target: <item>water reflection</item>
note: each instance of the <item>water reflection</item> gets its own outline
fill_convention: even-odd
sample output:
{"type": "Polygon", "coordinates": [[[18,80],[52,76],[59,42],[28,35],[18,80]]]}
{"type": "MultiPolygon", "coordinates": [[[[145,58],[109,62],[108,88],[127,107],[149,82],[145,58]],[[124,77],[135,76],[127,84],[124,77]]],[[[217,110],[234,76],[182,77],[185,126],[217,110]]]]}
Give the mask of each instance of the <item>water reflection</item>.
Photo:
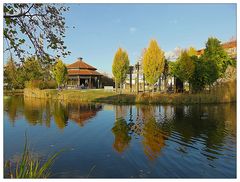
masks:
{"type": "MultiPolygon", "coordinates": [[[[236,104],[220,104],[218,105],[203,105],[181,106],[114,106],[106,105],[106,111],[115,113],[115,117],[108,119],[112,121],[111,131],[105,131],[110,133],[114,139],[112,145],[113,149],[118,153],[123,153],[128,149],[132,150],[130,143],[134,140],[140,140],[140,145],[143,152],[148,159],[152,161],[159,159],[162,155],[165,148],[173,147],[170,149],[183,155],[194,154],[202,156],[210,165],[215,166],[211,163],[226,154],[230,151],[234,151],[228,155],[236,158],[236,127],[236,104]]],[[[12,126],[15,126],[18,117],[24,117],[29,124],[34,126],[39,125],[51,127],[51,120],[61,130],[68,126],[69,122],[73,122],[83,128],[89,122],[91,118],[98,117],[97,113],[103,109],[102,104],[91,104],[69,103],[54,101],[39,99],[30,99],[19,97],[8,97],[4,99],[4,110],[7,115],[12,126]]]]}
{"type": "Polygon", "coordinates": [[[13,127],[16,120],[19,112],[24,116],[27,122],[31,125],[40,125],[48,127],[52,126],[51,125],[51,117],[56,125],[60,130],[64,129],[68,124],[69,122],[73,122],[77,123],[81,128],[86,123],[92,118],[96,116],[97,112],[102,109],[102,105],[89,104],[71,103],[67,103],[58,101],[54,101],[42,99],[37,99],[18,97],[8,97],[4,99],[4,111],[7,113],[9,120],[12,124],[13,127]]]}
{"type": "Polygon", "coordinates": [[[72,103],[68,103],[69,120],[70,119],[74,121],[80,126],[84,126],[84,124],[88,122],[88,120],[96,116],[97,112],[101,110],[102,108],[102,106],[101,105],[87,104],[72,103]]]}
{"type": "Polygon", "coordinates": [[[126,121],[126,120],[121,117],[122,118],[117,118],[112,129],[113,135],[114,133],[115,138],[114,142],[113,147],[117,152],[122,153],[128,146],[130,142],[131,138],[131,136],[129,136],[129,131],[130,129],[126,121]]]}

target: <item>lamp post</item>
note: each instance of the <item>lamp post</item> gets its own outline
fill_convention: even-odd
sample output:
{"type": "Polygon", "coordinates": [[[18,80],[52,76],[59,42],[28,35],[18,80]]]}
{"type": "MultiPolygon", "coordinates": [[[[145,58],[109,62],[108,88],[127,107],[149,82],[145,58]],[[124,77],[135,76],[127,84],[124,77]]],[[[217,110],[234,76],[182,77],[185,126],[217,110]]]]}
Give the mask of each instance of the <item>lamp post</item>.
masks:
{"type": "Polygon", "coordinates": [[[135,67],[137,71],[137,93],[139,93],[139,68],[140,66],[138,61],[135,66],[135,67]]]}
{"type": "Polygon", "coordinates": [[[130,92],[132,92],[132,76],[133,66],[129,66],[130,78],[130,92]]]}

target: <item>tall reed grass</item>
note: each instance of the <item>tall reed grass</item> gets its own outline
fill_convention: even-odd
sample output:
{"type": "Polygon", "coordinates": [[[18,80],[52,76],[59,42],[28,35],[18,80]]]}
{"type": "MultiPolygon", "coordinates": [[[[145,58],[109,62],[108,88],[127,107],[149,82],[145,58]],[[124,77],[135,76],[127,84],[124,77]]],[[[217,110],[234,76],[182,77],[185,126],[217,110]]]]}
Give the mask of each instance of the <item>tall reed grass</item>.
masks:
{"type": "Polygon", "coordinates": [[[14,167],[12,167],[12,163],[9,161],[6,162],[4,166],[5,173],[5,177],[8,178],[48,178],[51,174],[50,170],[54,162],[57,157],[62,151],[62,150],[54,154],[49,158],[45,161],[41,161],[38,159],[34,159],[31,154],[29,148],[27,136],[25,134],[25,141],[24,150],[21,158],[14,167]]]}

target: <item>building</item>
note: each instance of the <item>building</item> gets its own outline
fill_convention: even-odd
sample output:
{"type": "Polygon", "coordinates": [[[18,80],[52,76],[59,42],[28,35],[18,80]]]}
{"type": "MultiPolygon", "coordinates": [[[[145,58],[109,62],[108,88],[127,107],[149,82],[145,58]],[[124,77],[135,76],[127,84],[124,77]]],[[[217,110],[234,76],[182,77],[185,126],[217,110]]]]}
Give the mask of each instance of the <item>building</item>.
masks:
{"type": "MultiPolygon", "coordinates": [[[[221,44],[221,45],[231,58],[236,59],[237,57],[237,41],[235,40],[231,40],[231,41],[221,44]]],[[[197,56],[201,56],[204,52],[204,49],[201,49],[197,51],[197,56]]]]}
{"type": "Polygon", "coordinates": [[[91,89],[94,88],[100,88],[102,87],[101,80],[101,76],[102,76],[99,72],[95,71],[98,70],[94,67],[84,62],[82,58],[78,58],[75,62],[67,66],[68,74],[68,81],[67,83],[68,87],[85,88],[91,89]]]}

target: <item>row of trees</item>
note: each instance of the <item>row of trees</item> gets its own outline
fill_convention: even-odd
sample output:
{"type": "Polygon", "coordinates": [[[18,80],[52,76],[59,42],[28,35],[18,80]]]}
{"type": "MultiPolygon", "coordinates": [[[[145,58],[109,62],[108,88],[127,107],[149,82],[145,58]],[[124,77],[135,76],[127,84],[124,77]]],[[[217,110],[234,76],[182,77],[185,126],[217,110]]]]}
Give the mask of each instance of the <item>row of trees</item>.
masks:
{"type": "Polygon", "coordinates": [[[55,64],[47,68],[42,66],[39,61],[37,57],[33,56],[32,57],[28,57],[20,66],[17,65],[12,57],[10,57],[7,63],[4,68],[4,83],[6,83],[8,89],[22,89],[26,87],[37,87],[42,89],[45,88],[56,88],[56,86],[60,87],[59,86],[67,81],[67,69],[64,63],[59,59],[57,59],[55,64]]]}
{"type": "MultiPolygon", "coordinates": [[[[167,61],[164,55],[164,51],[160,49],[156,40],[151,40],[148,48],[144,51],[143,56],[142,63],[143,73],[145,77],[146,82],[152,86],[152,90],[154,90],[154,84],[162,77],[166,80],[167,76],[172,76],[179,79],[182,83],[187,82],[189,83],[191,91],[196,92],[202,91],[206,86],[212,86],[215,81],[219,78],[223,76],[228,65],[234,65],[235,61],[231,59],[222,47],[219,40],[216,38],[210,37],[206,44],[206,48],[203,54],[199,57],[197,56],[197,52],[192,46],[188,49],[181,51],[180,55],[176,61],[167,61]]],[[[116,85],[120,84],[121,89],[129,71],[129,60],[127,52],[120,48],[119,48],[115,55],[113,62],[112,69],[113,74],[115,79],[116,85]]]]}
{"type": "Polygon", "coordinates": [[[210,36],[206,44],[206,47],[203,54],[199,57],[197,57],[197,53],[195,49],[191,47],[190,49],[182,51],[177,61],[172,64],[172,70],[171,74],[177,77],[183,82],[188,82],[190,85],[190,90],[194,92],[198,92],[203,90],[206,86],[210,87],[216,82],[218,78],[223,77],[225,72],[228,65],[233,65],[235,64],[233,59],[231,59],[221,45],[219,40],[210,36]]]}

